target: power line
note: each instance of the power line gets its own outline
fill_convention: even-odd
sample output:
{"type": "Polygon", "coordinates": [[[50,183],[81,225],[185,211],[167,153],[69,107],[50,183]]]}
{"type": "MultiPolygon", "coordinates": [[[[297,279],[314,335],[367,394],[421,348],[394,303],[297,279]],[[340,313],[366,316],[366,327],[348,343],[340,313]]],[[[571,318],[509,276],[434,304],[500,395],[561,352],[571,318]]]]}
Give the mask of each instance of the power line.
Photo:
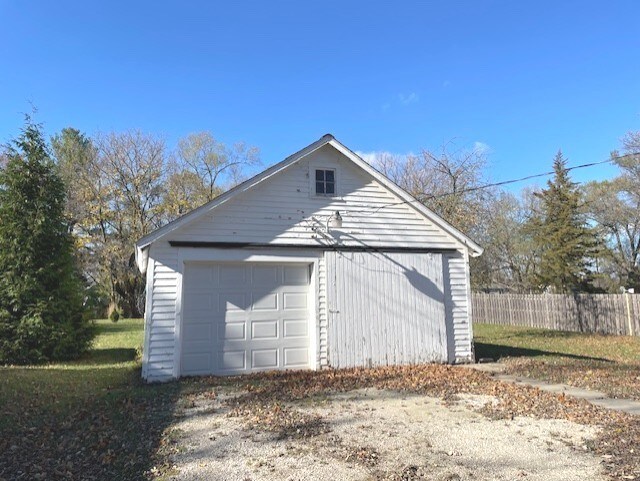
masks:
{"type": "MultiPolygon", "coordinates": [[[[514,179],[473,187],[456,192],[452,192],[430,197],[428,198],[431,199],[471,192],[488,188],[511,184],[542,177],[549,176],[555,174],[555,170],[543,173],[535,174],[516,179],[514,179]]],[[[603,164],[611,162],[627,156],[620,157],[612,157],[612,158],[596,162],[588,163],[565,168],[564,170],[568,172],[574,170],[603,164]]]]}
{"type": "MultiPolygon", "coordinates": [[[[367,212],[370,216],[386,208],[398,205],[408,204],[416,202],[422,203],[426,200],[432,200],[446,197],[454,195],[458,195],[499,186],[507,185],[537,178],[549,176],[555,174],[555,170],[542,173],[529,175],[521,178],[513,179],[492,183],[485,184],[454,192],[450,192],[426,197],[422,200],[415,198],[410,200],[387,204],[368,211],[350,211],[350,213],[363,213],[367,212]]],[[[632,156],[640,155],[639,153],[634,153],[621,156],[616,156],[605,160],[577,165],[565,168],[565,172],[599,165],[609,163],[632,156]]]]}

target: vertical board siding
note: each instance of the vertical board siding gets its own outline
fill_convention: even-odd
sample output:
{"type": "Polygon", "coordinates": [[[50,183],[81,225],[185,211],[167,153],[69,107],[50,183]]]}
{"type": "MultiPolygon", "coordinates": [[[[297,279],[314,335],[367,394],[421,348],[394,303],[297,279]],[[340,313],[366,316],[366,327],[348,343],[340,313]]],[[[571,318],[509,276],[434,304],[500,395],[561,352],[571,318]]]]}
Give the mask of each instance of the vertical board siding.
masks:
{"type": "Polygon", "coordinates": [[[625,294],[581,294],[573,295],[551,294],[495,294],[473,293],[474,321],[480,323],[520,326],[565,331],[640,336],[640,296],[625,294]]]}
{"type": "Polygon", "coordinates": [[[147,290],[147,295],[151,294],[151,298],[147,305],[150,312],[146,317],[145,350],[143,366],[143,377],[150,382],[167,380],[173,377],[176,347],[175,330],[175,319],[177,287],[178,249],[172,247],[166,242],[159,241],[151,246],[150,257],[153,261],[152,288],[147,290]]]}
{"type": "Polygon", "coordinates": [[[358,245],[410,247],[461,248],[461,244],[442,229],[426,219],[410,205],[403,202],[374,179],[330,146],[325,146],[302,160],[211,211],[170,234],[170,239],[179,241],[232,242],[271,244],[318,245],[334,243],[336,238],[328,238],[321,231],[326,230],[326,221],[335,211],[339,211],[343,219],[343,226],[338,234],[340,242],[345,245],[358,245]],[[336,168],[338,196],[334,197],[316,196],[310,181],[315,168],[336,168]]]}
{"type": "Polygon", "coordinates": [[[443,256],[439,254],[406,254],[374,252],[343,252],[327,251],[326,256],[327,269],[328,331],[328,356],[330,366],[338,368],[344,367],[418,363],[425,362],[448,362],[443,256]]]}

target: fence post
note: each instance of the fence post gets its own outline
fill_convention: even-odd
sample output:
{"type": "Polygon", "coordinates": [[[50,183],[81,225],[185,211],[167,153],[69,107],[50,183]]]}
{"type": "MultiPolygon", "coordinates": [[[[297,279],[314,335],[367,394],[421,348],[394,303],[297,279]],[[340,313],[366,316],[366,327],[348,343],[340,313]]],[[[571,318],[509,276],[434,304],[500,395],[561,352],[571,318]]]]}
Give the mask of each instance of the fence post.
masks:
{"type": "Polygon", "coordinates": [[[628,333],[629,337],[634,335],[631,312],[629,294],[628,290],[625,290],[624,295],[626,303],[627,318],[628,324],[628,333]]]}

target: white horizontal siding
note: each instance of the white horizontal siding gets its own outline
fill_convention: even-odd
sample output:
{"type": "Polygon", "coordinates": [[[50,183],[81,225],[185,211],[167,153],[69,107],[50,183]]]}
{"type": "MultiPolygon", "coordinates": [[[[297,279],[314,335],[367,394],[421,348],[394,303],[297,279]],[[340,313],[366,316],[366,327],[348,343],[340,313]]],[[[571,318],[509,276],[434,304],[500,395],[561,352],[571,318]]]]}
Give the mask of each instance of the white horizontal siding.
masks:
{"type": "MultiPolygon", "coordinates": [[[[176,328],[177,293],[179,288],[178,248],[172,248],[167,241],[227,242],[313,246],[339,243],[346,246],[424,248],[465,250],[464,246],[441,228],[426,219],[409,204],[405,203],[332,147],[325,146],[302,160],[168,235],[150,246],[151,272],[148,276],[148,299],[145,317],[145,353],[143,359],[143,377],[150,381],[171,379],[174,375],[179,349],[176,328]],[[309,174],[313,175],[315,168],[336,168],[339,195],[334,198],[313,196],[309,174]],[[343,217],[343,228],[332,230],[330,238],[325,236],[326,221],[337,209],[343,217]]],[[[396,254],[377,259],[375,252],[345,254],[373,264],[358,264],[353,271],[336,271],[337,254],[331,250],[318,264],[317,308],[318,330],[317,360],[320,366],[416,362],[427,360],[447,360],[447,352],[455,351],[451,361],[471,359],[470,308],[468,302],[468,265],[462,256],[448,259],[446,273],[449,277],[446,291],[451,293],[452,302],[447,304],[454,327],[447,331],[440,323],[438,303],[422,301],[411,294],[413,287],[406,284],[407,274],[389,259],[400,259],[409,264],[416,261],[433,282],[442,282],[442,256],[434,254],[396,254]],[[337,289],[346,300],[351,296],[369,300],[359,305],[363,313],[356,315],[357,303],[352,305],[354,314],[361,323],[359,327],[333,323],[330,293],[337,289]],[[407,310],[425,313],[429,321],[424,325],[403,323],[401,314],[407,310]],[[366,348],[361,337],[355,350],[334,343],[341,339],[343,343],[355,342],[354,328],[371,344],[366,348]],[[366,326],[366,319],[377,319],[372,326],[366,326]],[[371,268],[378,269],[381,273],[371,276],[371,268]],[[333,272],[328,267],[329,258],[333,259],[333,272]],[[440,261],[440,274],[435,272],[440,261]],[[337,272],[344,278],[336,280],[337,272]]]]}
{"type": "Polygon", "coordinates": [[[458,253],[446,255],[448,267],[449,292],[447,298],[447,310],[453,321],[453,335],[450,340],[453,350],[453,356],[450,360],[456,362],[468,362],[473,361],[472,336],[469,277],[469,265],[465,257],[462,253],[458,253]]]}
{"type": "Polygon", "coordinates": [[[152,286],[147,286],[147,294],[150,298],[147,303],[147,308],[149,312],[145,314],[146,323],[145,328],[145,341],[142,374],[145,379],[151,382],[156,381],[164,381],[173,377],[176,347],[175,331],[178,258],[178,249],[171,247],[167,242],[159,241],[151,245],[149,256],[153,261],[150,266],[154,271],[150,274],[152,286]]]}
{"type": "Polygon", "coordinates": [[[327,346],[328,330],[327,295],[327,285],[326,262],[326,257],[321,257],[318,262],[318,322],[319,326],[318,341],[318,362],[320,367],[326,367],[328,364],[327,346]]]}
{"type": "Polygon", "coordinates": [[[328,344],[329,362],[332,367],[368,366],[428,362],[444,362],[448,361],[444,299],[445,295],[442,254],[385,253],[381,252],[341,252],[329,251],[325,253],[327,261],[327,293],[329,317],[328,344]]]}
{"type": "Polygon", "coordinates": [[[396,247],[461,248],[460,243],[439,227],[428,221],[412,207],[402,201],[365,172],[330,146],[325,146],[309,156],[215,209],[172,233],[169,239],[180,241],[231,242],[274,244],[314,245],[332,243],[337,239],[345,245],[362,245],[396,247]],[[316,168],[336,168],[339,198],[315,197],[309,176],[314,174],[316,168]],[[337,209],[343,217],[343,228],[334,231],[334,239],[327,240],[313,228],[324,230],[327,220],[337,209]]]}

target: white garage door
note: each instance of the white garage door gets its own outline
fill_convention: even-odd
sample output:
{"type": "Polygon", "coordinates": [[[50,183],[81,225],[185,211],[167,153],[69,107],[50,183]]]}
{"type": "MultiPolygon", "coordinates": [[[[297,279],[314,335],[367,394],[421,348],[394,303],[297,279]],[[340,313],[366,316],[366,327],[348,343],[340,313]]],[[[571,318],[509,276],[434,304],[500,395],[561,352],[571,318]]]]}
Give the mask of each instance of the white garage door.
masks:
{"type": "Polygon", "coordinates": [[[310,364],[309,265],[290,264],[240,263],[188,263],[185,267],[183,287],[183,313],[181,369],[183,375],[207,374],[226,375],[273,369],[308,368],[310,364]]]}

